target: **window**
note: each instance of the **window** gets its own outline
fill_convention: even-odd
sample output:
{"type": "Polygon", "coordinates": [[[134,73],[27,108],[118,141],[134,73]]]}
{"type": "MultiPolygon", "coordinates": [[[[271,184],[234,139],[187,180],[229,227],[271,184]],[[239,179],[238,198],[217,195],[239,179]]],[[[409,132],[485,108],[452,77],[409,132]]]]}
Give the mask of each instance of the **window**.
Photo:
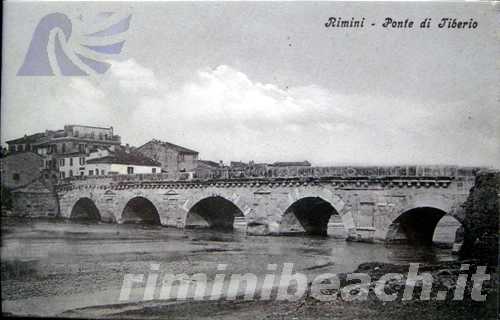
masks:
{"type": "Polygon", "coordinates": [[[97,168],[95,171],[95,175],[99,175],[99,171],[97,168]]]}
{"type": "Polygon", "coordinates": [[[132,167],[127,167],[127,174],[133,174],[134,172],[134,168],[132,167]]]}
{"type": "Polygon", "coordinates": [[[156,173],[156,168],[152,168],[152,173],[156,173]]]}
{"type": "Polygon", "coordinates": [[[20,174],[18,173],[14,173],[13,176],[13,180],[18,181],[20,178],[20,174]]]}
{"type": "Polygon", "coordinates": [[[80,173],[80,176],[84,177],[82,176],[84,176],[84,172],[82,170],[80,173]]]}
{"type": "Polygon", "coordinates": [[[79,144],[78,147],[78,151],[81,153],[85,153],[85,144],[79,144]]]}
{"type": "Polygon", "coordinates": [[[87,171],[89,172],[89,176],[93,176],[94,171],[92,170],[87,171]]]}
{"type": "Polygon", "coordinates": [[[80,157],[79,160],[79,164],[81,165],[85,165],[85,158],[84,157],[80,157]]]}
{"type": "Polygon", "coordinates": [[[105,175],[105,171],[103,168],[101,171],[101,175],[105,175]]]}
{"type": "Polygon", "coordinates": [[[64,142],[62,145],[62,153],[65,153],[66,151],[66,145],[64,142]]]}
{"type": "Polygon", "coordinates": [[[68,160],[70,160],[69,163],[70,166],[73,166],[73,158],[72,157],[68,160]]]}
{"type": "Polygon", "coordinates": [[[59,166],[61,167],[65,166],[65,159],[63,158],[61,159],[59,159],[59,166]]]}
{"type": "Polygon", "coordinates": [[[63,170],[61,173],[60,171],[60,175],[61,179],[64,179],[65,177],[65,173],[63,170]]]}
{"type": "Polygon", "coordinates": [[[99,134],[99,140],[103,140],[103,134],[101,131],[99,134]]]}
{"type": "Polygon", "coordinates": [[[71,170],[69,170],[69,177],[73,177],[73,171],[71,170]]]}
{"type": "Polygon", "coordinates": [[[77,137],[79,136],[79,132],[76,130],[75,129],[74,136],[77,137]]]}

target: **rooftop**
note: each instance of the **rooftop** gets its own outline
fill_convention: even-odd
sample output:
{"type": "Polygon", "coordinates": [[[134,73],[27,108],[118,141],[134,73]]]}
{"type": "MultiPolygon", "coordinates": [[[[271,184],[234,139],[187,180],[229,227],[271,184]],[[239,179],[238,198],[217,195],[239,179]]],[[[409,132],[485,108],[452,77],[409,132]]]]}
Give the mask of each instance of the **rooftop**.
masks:
{"type": "Polygon", "coordinates": [[[113,129],[113,126],[107,127],[92,126],[88,125],[71,124],[63,126],[66,128],[67,126],[68,128],[79,127],[91,128],[98,129],[105,129],[109,130],[113,129]]]}
{"type": "Polygon", "coordinates": [[[240,161],[230,161],[230,167],[237,167],[239,168],[244,167],[248,167],[248,164],[240,161]]]}
{"type": "Polygon", "coordinates": [[[139,149],[148,144],[159,144],[176,150],[181,153],[190,154],[198,154],[198,152],[191,149],[186,148],[172,143],[155,139],[152,139],[143,145],[137,148],[138,149],[139,149]]]}
{"type": "Polygon", "coordinates": [[[108,155],[100,158],[92,159],[85,161],[89,164],[96,164],[100,163],[109,164],[119,164],[132,165],[153,166],[160,167],[161,165],[160,163],[137,152],[132,152],[128,153],[123,150],[119,149],[112,152],[108,155]]]}
{"type": "Polygon", "coordinates": [[[198,163],[204,164],[208,166],[215,167],[220,167],[220,163],[214,161],[208,160],[198,160],[198,163]]]}
{"type": "Polygon", "coordinates": [[[30,143],[34,143],[39,141],[46,136],[44,132],[39,132],[41,133],[30,134],[32,135],[26,135],[20,138],[15,139],[7,141],[6,142],[7,144],[11,144],[30,143]]]}
{"type": "Polygon", "coordinates": [[[297,166],[307,166],[307,167],[311,166],[311,163],[308,161],[302,161],[300,162],[275,162],[271,165],[273,166],[278,167],[297,166]]]}
{"type": "Polygon", "coordinates": [[[113,127],[99,127],[84,125],[73,125],[65,125],[64,127],[65,129],[53,130],[45,130],[47,131],[28,135],[24,135],[23,137],[6,141],[7,144],[25,144],[27,143],[44,145],[45,144],[50,144],[50,141],[55,140],[76,140],[103,141],[107,143],[120,143],[121,139],[118,135],[112,135],[106,139],[97,139],[97,137],[88,136],[75,137],[70,135],[66,132],[66,128],[81,127],[99,129],[113,130],[113,127]]]}

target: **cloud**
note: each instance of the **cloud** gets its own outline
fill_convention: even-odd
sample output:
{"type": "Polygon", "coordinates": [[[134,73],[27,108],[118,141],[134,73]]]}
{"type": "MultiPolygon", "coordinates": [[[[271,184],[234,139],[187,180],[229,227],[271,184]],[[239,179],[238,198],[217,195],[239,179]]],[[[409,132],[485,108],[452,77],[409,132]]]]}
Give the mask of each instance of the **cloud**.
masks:
{"type": "Polygon", "coordinates": [[[121,62],[117,61],[110,61],[112,65],[110,72],[113,78],[117,80],[119,85],[123,90],[135,93],[144,90],[153,90],[158,89],[158,82],[152,70],[146,68],[139,64],[134,59],[130,59],[121,62]]]}
{"type": "Polygon", "coordinates": [[[40,118],[35,119],[36,123],[32,126],[42,131],[46,129],[60,129],[65,124],[88,124],[104,126],[109,126],[110,121],[114,115],[113,105],[109,103],[107,94],[98,86],[89,79],[82,77],[73,77],[68,81],[67,86],[63,86],[51,96],[45,99],[41,104],[45,106],[42,110],[40,118]],[[55,127],[53,123],[60,123],[60,127],[55,127]]]}
{"type": "MultiPolygon", "coordinates": [[[[453,101],[445,105],[433,103],[421,104],[394,97],[366,95],[343,95],[315,85],[302,86],[285,89],[273,85],[253,81],[245,74],[229,66],[221,65],[216,68],[199,70],[193,78],[177,89],[141,98],[131,117],[147,124],[139,136],[144,138],[155,137],[185,144],[199,150],[202,158],[259,160],[263,161],[308,159],[318,163],[379,163],[383,164],[402,163],[477,163],[485,161],[485,154],[498,159],[500,155],[491,146],[477,145],[476,140],[481,138],[480,129],[473,124],[464,127],[462,117],[456,115],[457,110],[463,110],[464,101],[453,101]],[[464,153],[469,148],[475,152],[464,153]]],[[[468,111],[479,117],[483,114],[472,109],[468,111]]]]}
{"type": "MultiPolygon", "coordinates": [[[[78,95],[86,99],[93,100],[102,100],[105,96],[104,92],[100,89],[95,86],[85,78],[75,77],[70,79],[69,86],[70,90],[75,91],[70,94],[78,93],[78,95]]],[[[77,101],[79,100],[74,100],[77,101]]]]}
{"type": "Polygon", "coordinates": [[[341,94],[314,84],[285,88],[272,84],[255,81],[240,71],[226,65],[198,70],[191,78],[175,86],[169,86],[171,79],[162,79],[151,70],[132,59],[113,64],[109,74],[102,78],[72,78],[41,102],[45,112],[38,117],[26,117],[27,127],[42,131],[46,128],[54,128],[55,118],[59,126],[70,123],[113,126],[124,142],[139,145],[153,138],[165,140],[198,150],[202,159],[255,161],[308,160],[318,165],[337,164],[433,164],[494,165],[500,162],[498,139],[500,135],[500,115],[488,113],[488,109],[482,108],[489,101],[450,101],[444,104],[428,100],[424,103],[406,100],[396,96],[368,95],[361,93],[354,95],[341,94]]]}

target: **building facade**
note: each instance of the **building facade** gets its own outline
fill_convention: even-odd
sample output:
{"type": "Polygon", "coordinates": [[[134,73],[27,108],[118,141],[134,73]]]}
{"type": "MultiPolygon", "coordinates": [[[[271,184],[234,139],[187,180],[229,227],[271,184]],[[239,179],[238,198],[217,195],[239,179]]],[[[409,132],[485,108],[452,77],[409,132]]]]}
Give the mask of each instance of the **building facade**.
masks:
{"type": "Polygon", "coordinates": [[[57,179],[57,172],[45,169],[43,157],[33,152],[15,152],[7,155],[1,159],[2,215],[7,215],[37,217],[55,217],[58,212],[58,207],[57,198],[53,190],[53,184],[57,179]]]}
{"type": "MultiPolygon", "coordinates": [[[[225,176],[221,174],[223,172],[223,168],[223,164],[208,160],[198,160],[197,163],[197,167],[195,171],[194,177],[198,179],[207,179],[222,178],[226,178],[229,176],[225,176]]],[[[224,171],[225,173],[227,170],[224,171]]]]}
{"type": "Polygon", "coordinates": [[[87,155],[82,155],[78,153],[67,155],[58,159],[59,172],[62,179],[77,176],[92,176],[122,174],[148,174],[161,172],[161,164],[138,153],[132,152],[123,147],[115,147],[113,148],[106,148],[94,149],[87,155]]]}
{"type": "Polygon", "coordinates": [[[17,188],[25,186],[41,177],[44,164],[44,159],[39,155],[32,152],[12,153],[1,159],[1,180],[2,186],[11,189],[17,188]]]}
{"type": "Polygon", "coordinates": [[[87,175],[87,170],[86,165],[87,155],[83,154],[77,152],[72,154],[60,155],[57,160],[58,164],[58,169],[60,174],[60,178],[64,179],[65,178],[76,176],[82,176],[87,175]]]}
{"type": "Polygon", "coordinates": [[[161,173],[161,163],[147,157],[139,153],[133,152],[128,152],[122,148],[118,148],[113,151],[107,150],[107,152],[97,155],[93,152],[87,159],[85,165],[86,170],[84,175],[92,176],[93,175],[103,175],[126,174],[150,174],[161,173]]]}
{"type": "Polygon", "coordinates": [[[46,141],[46,133],[34,133],[36,134],[26,135],[20,138],[7,141],[6,142],[8,145],[8,153],[25,152],[36,152],[36,145],[42,142],[46,141]]]}
{"type": "Polygon", "coordinates": [[[162,172],[167,173],[169,178],[178,179],[182,173],[190,172],[194,172],[197,166],[198,156],[198,152],[175,144],[154,139],[137,148],[135,151],[145,156],[161,163],[162,172]]]}
{"type": "Polygon", "coordinates": [[[52,186],[42,179],[39,179],[25,186],[12,191],[12,209],[13,215],[23,217],[57,217],[59,210],[58,200],[52,186]]]}
{"type": "Polygon", "coordinates": [[[63,130],[46,130],[45,132],[28,135],[18,139],[7,141],[9,153],[15,153],[29,151],[37,153],[44,158],[44,168],[58,170],[60,166],[65,160],[60,160],[70,157],[78,158],[87,156],[91,150],[98,148],[113,148],[121,145],[121,140],[120,136],[114,134],[113,127],[100,127],[81,125],[65,125],[63,130]]]}

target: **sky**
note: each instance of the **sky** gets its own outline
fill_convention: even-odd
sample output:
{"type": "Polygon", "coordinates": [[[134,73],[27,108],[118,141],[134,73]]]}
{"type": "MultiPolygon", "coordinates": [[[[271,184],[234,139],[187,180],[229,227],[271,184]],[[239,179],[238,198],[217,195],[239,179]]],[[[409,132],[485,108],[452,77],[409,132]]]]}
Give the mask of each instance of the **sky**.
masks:
{"type": "MultiPolygon", "coordinates": [[[[124,143],[139,146],[153,138],[172,142],[199,151],[200,159],[267,162],[308,160],[315,165],[364,165],[433,164],[474,165],[500,167],[499,50],[499,7],[488,3],[384,3],[272,2],[145,3],[129,2],[119,3],[9,2],[4,4],[2,75],[1,142],[47,129],[62,129],[66,123],[113,127],[124,143]],[[87,56],[109,62],[112,67],[105,73],[86,76],[16,76],[29,47],[34,30],[42,17],[53,12],[65,13],[71,20],[73,31],[64,49],[71,52],[90,42],[86,35],[131,15],[130,27],[118,40],[126,40],[120,55],[101,55],[83,50],[87,56]],[[428,16],[436,24],[443,16],[478,21],[478,28],[471,30],[421,29],[387,29],[380,26],[386,17],[414,20],[416,24],[428,16]],[[324,23],[331,17],[363,18],[376,26],[360,29],[326,29],[324,23]],[[103,20],[101,12],[114,12],[103,20]]],[[[54,29],[51,33],[51,41],[60,30],[54,29]]],[[[51,57],[52,46],[47,49],[51,57]]]]}

